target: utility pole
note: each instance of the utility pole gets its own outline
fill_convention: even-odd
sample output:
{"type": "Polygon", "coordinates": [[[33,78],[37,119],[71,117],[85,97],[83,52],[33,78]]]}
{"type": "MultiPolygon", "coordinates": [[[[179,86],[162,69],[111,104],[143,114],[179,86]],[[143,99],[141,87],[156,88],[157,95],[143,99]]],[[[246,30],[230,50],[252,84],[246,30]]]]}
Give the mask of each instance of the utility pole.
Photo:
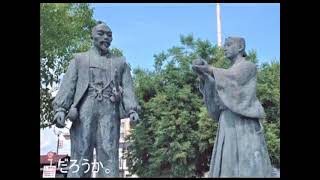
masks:
{"type": "Polygon", "coordinates": [[[222,46],[221,29],[221,23],[220,8],[220,3],[216,3],[216,9],[217,25],[217,36],[218,46],[220,47],[222,46]]]}
{"type": "Polygon", "coordinates": [[[57,147],[57,152],[56,150],[57,154],[58,156],[59,143],[60,138],[58,137],[60,137],[60,133],[56,136],[58,136],[57,147]]]}
{"type": "Polygon", "coordinates": [[[60,138],[60,134],[62,134],[62,131],[56,130],[56,126],[54,126],[53,130],[55,135],[56,134],[58,138],[57,143],[57,149],[56,153],[58,156],[59,142],[60,138]]]}

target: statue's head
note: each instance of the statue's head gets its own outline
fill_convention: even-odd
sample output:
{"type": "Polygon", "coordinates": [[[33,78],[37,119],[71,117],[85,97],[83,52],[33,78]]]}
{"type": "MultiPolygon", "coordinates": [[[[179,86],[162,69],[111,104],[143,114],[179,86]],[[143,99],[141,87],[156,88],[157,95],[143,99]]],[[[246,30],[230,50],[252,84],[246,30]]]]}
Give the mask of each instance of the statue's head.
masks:
{"type": "Polygon", "coordinates": [[[224,49],[224,53],[227,58],[231,60],[232,60],[240,54],[242,57],[246,57],[247,55],[245,51],[245,39],[241,37],[229,37],[225,39],[224,49]]]}
{"type": "Polygon", "coordinates": [[[99,49],[99,50],[103,52],[107,52],[110,45],[111,45],[112,39],[112,32],[111,30],[104,22],[98,21],[96,25],[93,27],[92,32],[92,37],[94,46],[99,49]]]}

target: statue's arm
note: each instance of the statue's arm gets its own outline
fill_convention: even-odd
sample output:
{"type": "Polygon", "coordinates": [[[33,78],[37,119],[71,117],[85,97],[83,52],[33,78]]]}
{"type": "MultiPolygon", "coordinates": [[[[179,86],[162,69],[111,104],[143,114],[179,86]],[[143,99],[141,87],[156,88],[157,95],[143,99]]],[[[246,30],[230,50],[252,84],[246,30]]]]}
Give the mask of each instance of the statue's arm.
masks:
{"type": "Polygon", "coordinates": [[[240,64],[240,65],[232,67],[228,69],[218,68],[211,66],[209,68],[209,73],[213,78],[217,73],[219,74],[236,80],[241,84],[246,82],[254,76],[256,75],[257,71],[256,65],[251,62],[247,61],[245,62],[240,64]]]}
{"type": "Polygon", "coordinates": [[[215,80],[213,75],[210,74],[212,73],[201,73],[203,74],[198,74],[199,80],[200,80],[199,85],[199,89],[202,94],[203,95],[204,95],[204,91],[203,90],[205,82],[208,82],[210,80],[214,86],[212,88],[214,91],[215,87],[215,80]]]}
{"type": "Polygon", "coordinates": [[[218,94],[216,90],[216,83],[214,78],[208,74],[205,74],[202,79],[200,79],[199,89],[203,96],[203,99],[206,106],[209,114],[211,118],[218,121],[219,120],[220,112],[221,112],[220,107],[221,103],[219,100],[218,94]]]}
{"type": "Polygon", "coordinates": [[[72,59],[64,76],[58,92],[53,102],[53,108],[55,113],[60,112],[62,111],[66,113],[70,108],[73,102],[75,91],[76,89],[77,77],[78,79],[77,74],[76,59],[72,59]]]}
{"type": "Polygon", "coordinates": [[[218,67],[209,66],[209,73],[213,78],[215,73],[216,72],[218,71],[223,73],[225,74],[228,73],[232,73],[230,69],[216,68],[218,67]]]}
{"type": "Polygon", "coordinates": [[[122,76],[122,80],[121,84],[123,88],[123,103],[125,111],[126,117],[129,117],[130,114],[138,111],[139,109],[138,102],[137,102],[134,90],[133,80],[131,76],[130,69],[129,65],[126,63],[124,63],[124,68],[122,76]]]}

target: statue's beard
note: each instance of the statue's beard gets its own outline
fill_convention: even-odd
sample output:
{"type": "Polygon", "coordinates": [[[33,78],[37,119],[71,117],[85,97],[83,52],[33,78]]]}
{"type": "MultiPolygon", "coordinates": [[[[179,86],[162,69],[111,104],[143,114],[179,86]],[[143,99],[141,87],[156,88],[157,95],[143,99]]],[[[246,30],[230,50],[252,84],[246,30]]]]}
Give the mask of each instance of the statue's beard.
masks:
{"type": "Polygon", "coordinates": [[[106,41],[101,41],[99,44],[100,49],[103,51],[107,51],[110,45],[110,43],[106,41]]]}
{"type": "Polygon", "coordinates": [[[95,44],[96,48],[98,48],[101,53],[104,54],[108,52],[109,48],[109,47],[111,43],[106,41],[99,41],[101,42],[96,42],[95,44]]]}

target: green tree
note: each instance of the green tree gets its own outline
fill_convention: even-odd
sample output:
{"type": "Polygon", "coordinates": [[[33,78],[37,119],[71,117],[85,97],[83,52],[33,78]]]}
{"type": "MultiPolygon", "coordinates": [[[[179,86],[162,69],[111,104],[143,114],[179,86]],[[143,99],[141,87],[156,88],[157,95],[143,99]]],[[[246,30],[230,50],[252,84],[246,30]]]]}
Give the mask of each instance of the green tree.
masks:
{"type": "MultiPolygon", "coordinates": [[[[69,63],[72,58],[74,53],[83,52],[87,50],[91,47],[91,31],[96,22],[93,18],[93,9],[86,3],[41,3],[40,6],[40,82],[40,127],[43,128],[49,126],[51,126],[53,118],[52,101],[53,101],[52,92],[58,89],[61,78],[63,74],[66,70],[69,63]]],[[[112,47],[111,52],[118,56],[122,56],[123,52],[119,49],[112,47]]]]}
{"type": "Polygon", "coordinates": [[[266,114],[266,119],[263,123],[265,130],[265,135],[268,147],[270,157],[273,165],[280,168],[280,61],[275,60],[270,63],[265,63],[260,66],[258,76],[257,91],[257,95],[263,106],[265,110],[266,114]]]}
{"type": "Polygon", "coordinates": [[[141,123],[135,127],[129,139],[132,143],[128,154],[130,171],[142,177],[152,176],[181,177],[203,176],[203,173],[209,170],[209,160],[211,156],[215,133],[217,126],[217,122],[209,118],[206,108],[203,103],[201,94],[198,89],[198,81],[197,77],[191,68],[192,61],[197,57],[201,57],[207,60],[209,63],[218,67],[227,67],[229,62],[224,59],[222,50],[208,41],[199,40],[194,40],[192,34],[180,37],[181,42],[181,46],[175,46],[154,56],[154,62],[155,71],[150,71],[139,69],[134,70],[134,77],[137,96],[142,107],[141,119],[141,123]]]}
{"type": "Polygon", "coordinates": [[[95,22],[93,18],[93,11],[89,6],[89,4],[81,3],[41,3],[40,6],[40,81],[40,117],[41,121],[40,124],[42,128],[50,125],[53,119],[53,115],[51,103],[53,99],[51,94],[52,92],[60,82],[59,76],[64,73],[74,53],[87,50],[91,45],[90,41],[91,29],[94,26],[95,22]]]}
{"type": "MultiPolygon", "coordinates": [[[[197,57],[204,58],[210,64],[216,67],[229,68],[230,62],[224,57],[222,48],[214,46],[208,41],[199,39],[195,40],[191,34],[189,35],[180,37],[181,42],[181,46],[175,46],[154,56],[154,71],[139,69],[134,70],[134,79],[137,96],[142,107],[142,111],[140,115],[141,121],[133,130],[131,135],[128,139],[130,146],[127,156],[129,163],[129,170],[133,173],[141,177],[149,177],[153,176],[164,177],[200,177],[209,170],[209,166],[212,150],[217,128],[217,121],[209,118],[207,110],[203,103],[201,94],[198,89],[198,79],[191,69],[191,61],[197,57]]],[[[261,90],[260,86],[264,83],[269,85],[273,78],[278,77],[263,66],[258,70],[258,95],[266,109],[267,117],[279,117],[273,105],[269,106],[265,104],[267,99],[265,90],[261,90]],[[268,76],[269,80],[265,80],[264,76],[268,76]],[[274,109],[269,111],[269,108],[274,109]]],[[[264,124],[266,132],[268,146],[271,157],[280,158],[279,152],[277,149],[280,139],[276,136],[279,131],[279,126],[272,126],[269,119],[264,124]]],[[[248,54],[248,59],[253,62],[258,63],[256,50],[251,50],[248,54]]],[[[271,101],[278,101],[275,96],[271,101]]],[[[272,81],[274,85],[278,83],[277,81],[272,81]]],[[[273,85],[269,88],[276,88],[273,85]]]]}

